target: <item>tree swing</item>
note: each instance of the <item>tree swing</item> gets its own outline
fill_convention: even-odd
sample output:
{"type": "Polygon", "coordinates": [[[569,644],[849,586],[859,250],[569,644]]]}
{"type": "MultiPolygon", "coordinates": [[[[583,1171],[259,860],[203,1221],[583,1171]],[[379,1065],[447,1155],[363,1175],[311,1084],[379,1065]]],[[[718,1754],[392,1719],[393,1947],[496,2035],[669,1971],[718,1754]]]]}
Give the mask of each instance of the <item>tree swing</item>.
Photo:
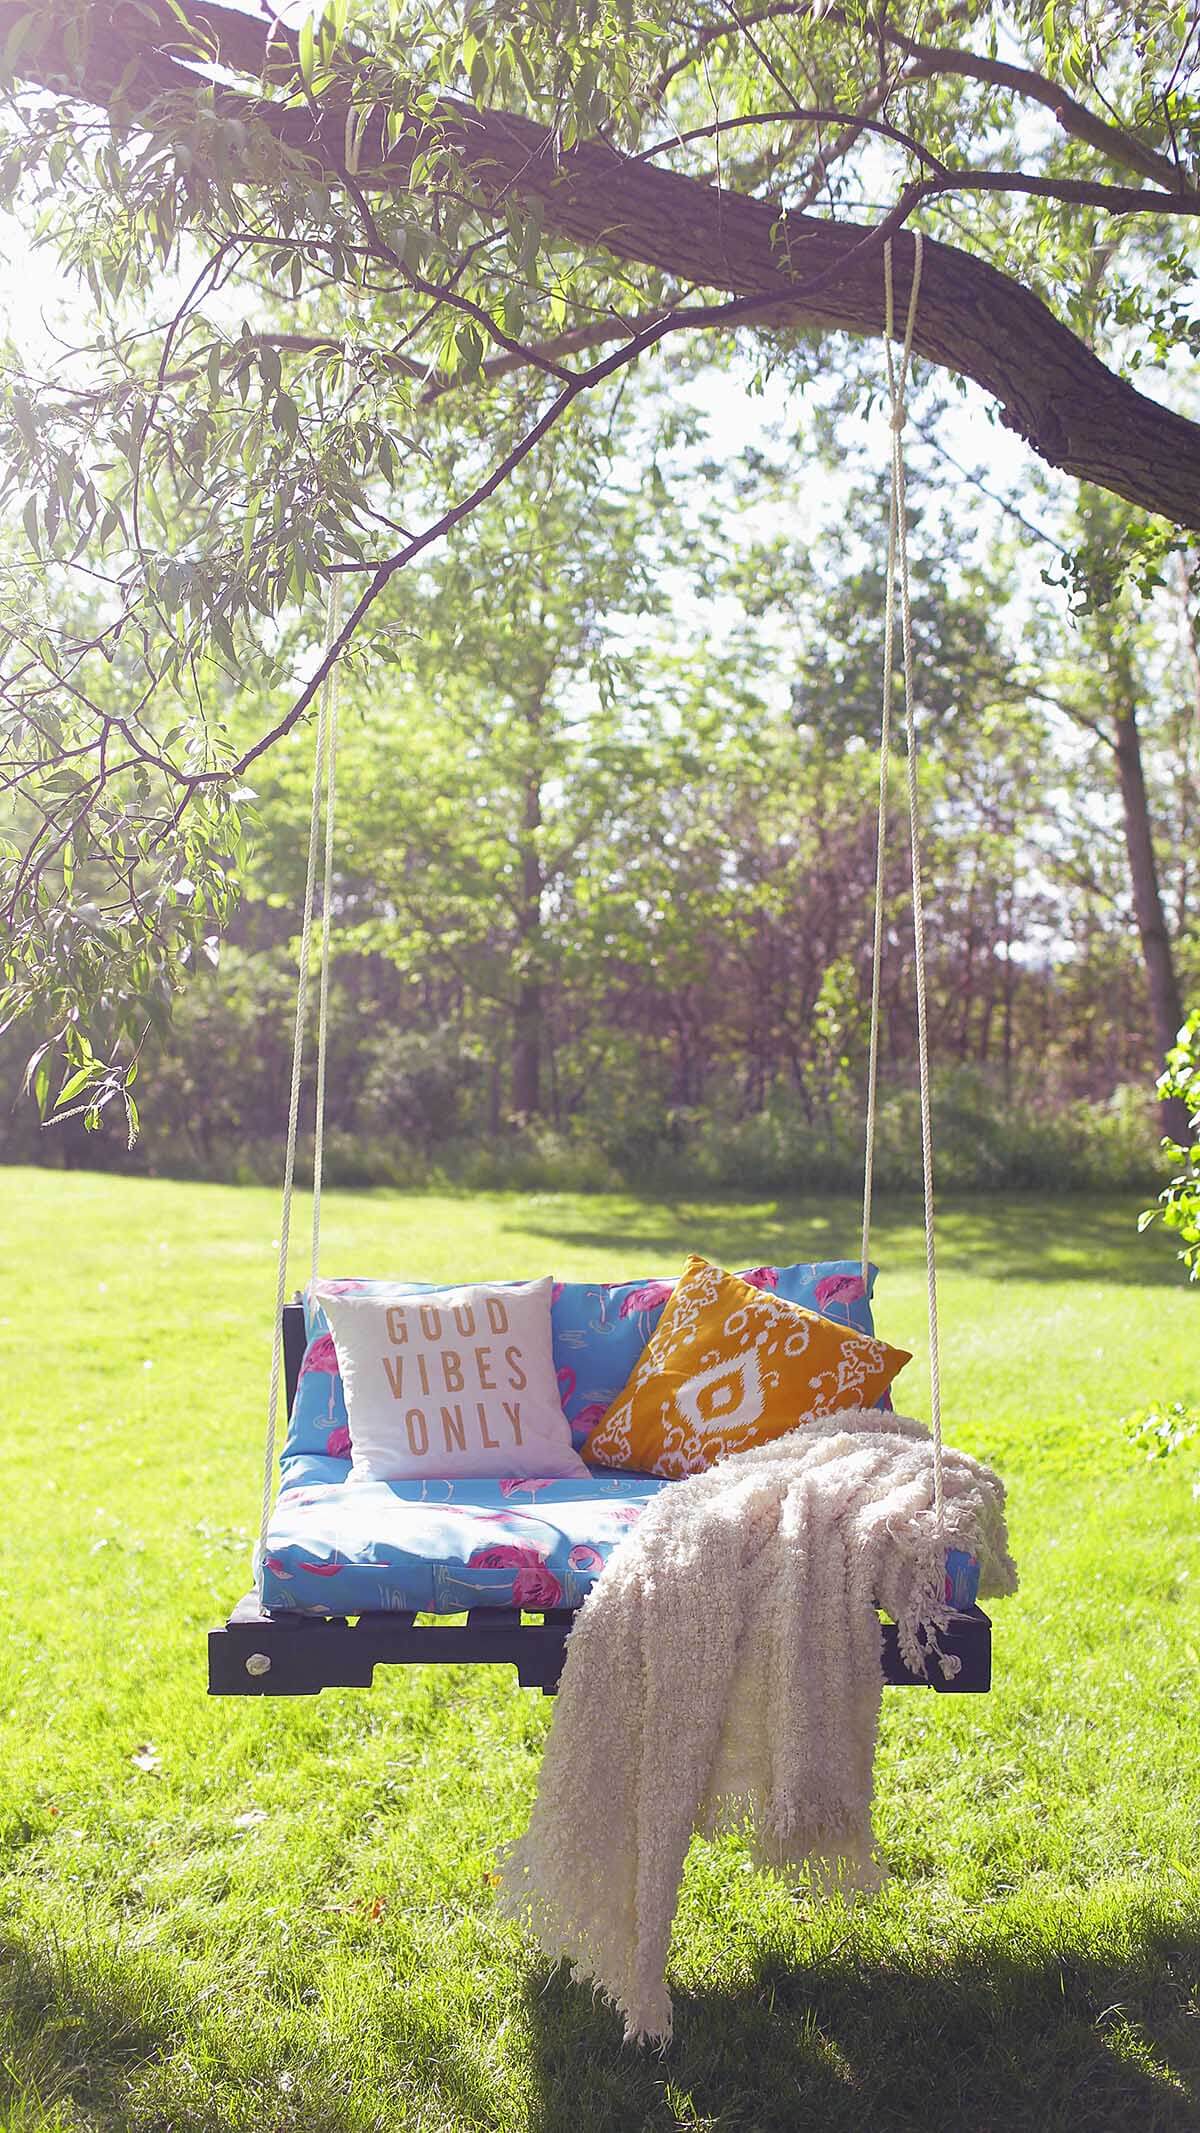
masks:
{"type": "MultiPolygon", "coordinates": [[[[324,823],[317,1035],[311,1274],[318,1277],[326,1072],[329,948],[336,789],[337,679],[331,667],[319,698],[298,979],[278,1260],[275,1324],[254,1589],[208,1637],[210,1694],[307,1695],[328,1687],[371,1687],[377,1664],[513,1664],[521,1685],[555,1693],[576,1606],[553,1606],[534,1614],[512,1605],[471,1607],[464,1622],[397,1607],[342,1615],[271,1609],[264,1603],[264,1566],[268,1560],[275,1480],[276,1428],[281,1380],[291,1414],[308,1340],[303,1306],[285,1301],[318,853],[324,823]]],[[[892,439],[879,775],[876,876],[861,1256],[864,1286],[868,1278],[876,1114],[881,968],[897,583],[899,587],[914,940],[930,1369],[932,1497],[935,1520],[943,1524],[944,1498],[933,1198],[932,1144],[913,658],[902,437],[922,261],[922,237],[916,233],[905,331],[899,359],[895,355],[891,240],[884,245],[885,342],[892,439]]],[[[943,1693],[979,1693],[991,1687],[990,1619],[972,1603],[953,1612],[939,1643],[957,1670],[947,1677],[937,1667],[915,1676],[901,1659],[895,1624],[882,1625],[882,1670],[888,1685],[927,1685],[943,1693]]],[[[335,577],[330,590],[327,642],[337,640],[341,581],[335,577]]]]}

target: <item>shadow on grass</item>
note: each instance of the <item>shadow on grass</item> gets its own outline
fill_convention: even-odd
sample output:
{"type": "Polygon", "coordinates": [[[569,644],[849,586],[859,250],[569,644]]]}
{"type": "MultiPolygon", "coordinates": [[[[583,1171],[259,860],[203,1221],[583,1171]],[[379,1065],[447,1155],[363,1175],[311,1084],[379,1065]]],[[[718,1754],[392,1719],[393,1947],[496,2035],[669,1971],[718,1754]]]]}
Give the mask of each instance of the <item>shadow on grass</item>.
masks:
{"type": "MultiPolygon", "coordinates": [[[[579,1222],[579,1201],[566,1202],[558,1221],[551,1202],[525,1203],[511,1226],[523,1235],[603,1255],[607,1266],[596,1278],[621,1278],[625,1256],[644,1269],[646,1252],[661,1253],[666,1274],[687,1251],[701,1250],[730,1266],[856,1256],[860,1210],[846,1198],[764,1201],[756,1211],[740,1203],[699,1196],[693,1199],[596,1209],[594,1221],[579,1222]]],[[[1136,1195],[1117,1202],[1086,1197],[1053,1199],[1035,1195],[941,1205],[938,1216],[940,1253],[945,1268],[1027,1282],[1105,1281],[1142,1288],[1180,1288],[1183,1278],[1171,1246],[1159,1230],[1138,1236],[1136,1195]]],[[[907,1271],[924,1265],[920,1203],[892,1200],[876,1204],[874,1256],[891,1271],[907,1271]]]]}
{"type": "Polygon", "coordinates": [[[882,1962],[847,1959],[801,1969],[763,1957],[751,1982],[737,1991],[675,1994],[675,2036],[666,2054],[622,2045],[620,2019],[558,1971],[538,1976],[528,1994],[540,2081],[529,2133],[693,2133],[973,2133],[1196,2133],[1200,2122],[1200,2051],[1196,1997],[1200,1968],[1200,1929],[1151,1932],[1110,1959],[1041,1953],[1029,1961],[987,1950],[939,1965],[932,1975],[902,1956],[882,1962]]]}
{"type": "Polygon", "coordinates": [[[227,2005],[179,2005],[134,1953],[40,1951],[0,1941],[0,2127],[52,2133],[86,2126],[98,2133],[365,2133],[365,2128],[438,2125],[457,2133],[1195,2133],[1200,2121],[1200,2038],[1196,2037],[1200,1926],[1160,1927],[1123,1936],[1119,1951],[1016,1954],[984,1948],[941,1961],[932,1974],[902,1953],[881,1959],[847,1953],[806,1967],[764,1951],[751,1979],[736,1989],[676,1993],[676,2036],[667,2053],[622,2046],[620,2019],[558,1971],[531,1973],[522,2025],[523,2107],[493,2090],[474,2040],[407,2023],[402,1989],[369,2039],[318,2029],[287,2042],[286,1981],[230,1982],[227,2005]],[[368,2100],[354,2078],[365,2045],[375,2079],[368,2100]]]}

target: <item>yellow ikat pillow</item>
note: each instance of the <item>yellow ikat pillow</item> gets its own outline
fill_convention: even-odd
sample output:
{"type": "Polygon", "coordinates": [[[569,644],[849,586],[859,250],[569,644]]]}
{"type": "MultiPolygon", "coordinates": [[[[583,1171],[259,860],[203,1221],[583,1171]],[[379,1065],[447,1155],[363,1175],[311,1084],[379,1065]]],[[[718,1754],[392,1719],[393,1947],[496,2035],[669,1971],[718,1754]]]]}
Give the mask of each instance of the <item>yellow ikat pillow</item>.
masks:
{"type": "Polygon", "coordinates": [[[591,1464],[677,1478],[703,1470],[722,1457],[777,1438],[808,1421],[840,1410],[873,1406],[911,1355],[758,1288],[698,1256],[691,1256],[629,1381],[586,1438],[582,1455],[591,1464]]]}

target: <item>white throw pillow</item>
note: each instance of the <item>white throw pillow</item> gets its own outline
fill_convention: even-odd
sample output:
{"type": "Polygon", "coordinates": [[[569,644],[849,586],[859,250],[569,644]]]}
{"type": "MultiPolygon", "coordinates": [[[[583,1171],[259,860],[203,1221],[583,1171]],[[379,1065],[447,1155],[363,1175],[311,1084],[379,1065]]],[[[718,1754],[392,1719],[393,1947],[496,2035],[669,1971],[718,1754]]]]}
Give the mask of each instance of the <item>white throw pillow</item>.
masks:
{"type": "Polygon", "coordinates": [[[552,1281],[548,1278],[529,1283],[447,1288],[423,1295],[385,1297],[335,1293],[318,1281],[313,1290],[330,1324],[345,1392],[352,1448],[351,1481],[481,1476],[587,1478],[587,1469],[575,1450],[560,1402],[552,1353],[550,1309],[552,1281]]]}

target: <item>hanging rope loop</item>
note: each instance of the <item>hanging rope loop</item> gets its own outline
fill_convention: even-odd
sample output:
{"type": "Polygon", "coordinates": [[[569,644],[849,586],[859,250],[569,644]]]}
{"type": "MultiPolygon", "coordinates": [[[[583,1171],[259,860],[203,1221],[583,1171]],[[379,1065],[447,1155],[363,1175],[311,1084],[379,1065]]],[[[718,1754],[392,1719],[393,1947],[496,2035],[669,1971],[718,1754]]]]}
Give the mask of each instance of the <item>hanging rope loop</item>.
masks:
{"type": "Polygon", "coordinates": [[[885,346],[892,449],[885,596],[885,615],[871,1004],[861,1260],[864,1286],[868,1283],[878,1096],[878,1063],[891,728],[897,589],[899,594],[903,671],[904,719],[914,942],[929,1349],[934,1515],[939,1528],[944,1525],[944,1481],[935,1238],[932,1129],[915,691],[915,664],[907,538],[906,477],[901,438],[907,419],[907,391],[923,261],[923,237],[915,232],[913,266],[901,355],[896,358],[892,240],[884,245],[885,346]]]}
{"type": "MultiPolygon", "coordinates": [[[[321,1183],[324,1132],[325,1070],[329,977],[329,932],[333,854],[338,676],[336,662],[328,668],[319,694],[315,736],[314,762],[293,1040],[287,1136],[278,1251],[273,1346],[268,1399],[259,1534],[255,1558],[255,1581],[260,1597],[268,1528],[274,1492],[275,1453],[282,1358],[282,1318],[286,1292],[305,1034],[317,865],[323,799],[325,816],[323,904],[321,914],[312,1251],[311,1262],[313,1279],[318,1271],[321,1183]]],[[[328,657],[340,632],[341,580],[336,574],[331,578],[326,613],[325,652],[328,657]]]]}

